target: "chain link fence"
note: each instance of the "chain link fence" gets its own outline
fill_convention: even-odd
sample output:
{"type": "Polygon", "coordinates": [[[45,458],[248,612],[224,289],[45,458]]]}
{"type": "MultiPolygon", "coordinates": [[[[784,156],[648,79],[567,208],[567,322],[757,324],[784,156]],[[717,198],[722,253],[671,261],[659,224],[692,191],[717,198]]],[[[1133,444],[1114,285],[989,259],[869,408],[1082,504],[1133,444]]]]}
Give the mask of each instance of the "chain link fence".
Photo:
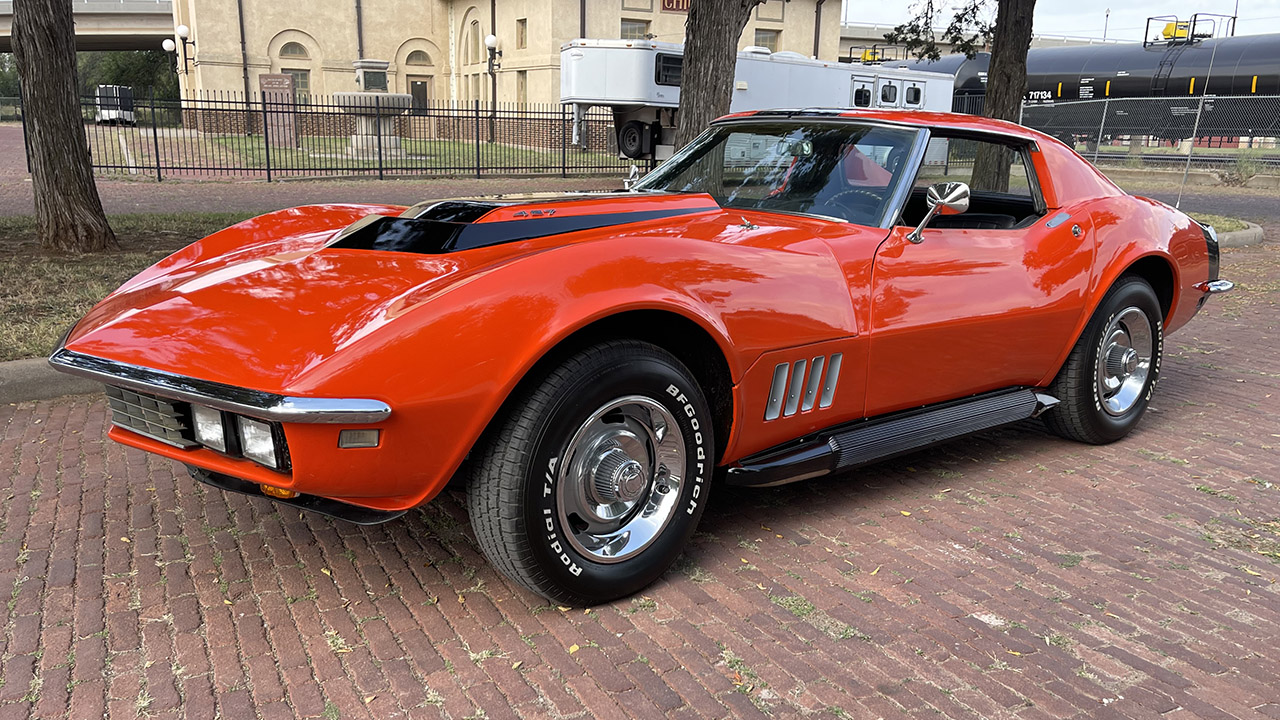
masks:
{"type": "MultiPolygon", "coordinates": [[[[541,174],[623,174],[634,162],[618,156],[612,111],[597,107],[582,117],[576,135],[571,110],[563,105],[464,103],[433,103],[407,108],[389,106],[376,97],[357,107],[339,97],[312,96],[285,102],[227,93],[211,93],[196,99],[175,100],[82,98],[81,106],[93,167],[98,174],[163,180],[168,178],[261,179],[272,180],[301,177],[370,177],[541,174]]],[[[22,120],[20,104],[0,102],[0,120],[22,120]]]]}
{"type": "Polygon", "coordinates": [[[1243,182],[1253,175],[1280,172],[1280,96],[1190,96],[1142,98],[1106,99],[1050,103],[1026,103],[1022,110],[1022,124],[1062,139],[1100,167],[1183,170],[1190,158],[1192,168],[1217,171],[1225,180],[1243,182]]]}

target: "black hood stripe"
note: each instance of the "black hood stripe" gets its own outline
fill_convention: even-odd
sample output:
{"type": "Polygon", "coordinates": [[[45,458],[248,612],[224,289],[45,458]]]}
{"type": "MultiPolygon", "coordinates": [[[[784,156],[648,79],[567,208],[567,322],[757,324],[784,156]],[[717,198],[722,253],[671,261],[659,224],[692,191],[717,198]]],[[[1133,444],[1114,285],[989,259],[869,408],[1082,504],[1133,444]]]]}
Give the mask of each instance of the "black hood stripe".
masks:
{"type": "Polygon", "coordinates": [[[404,252],[430,255],[447,253],[562,234],[720,210],[718,206],[668,209],[560,217],[552,216],[488,223],[466,223],[416,218],[386,217],[374,221],[340,237],[331,248],[404,252]]]}

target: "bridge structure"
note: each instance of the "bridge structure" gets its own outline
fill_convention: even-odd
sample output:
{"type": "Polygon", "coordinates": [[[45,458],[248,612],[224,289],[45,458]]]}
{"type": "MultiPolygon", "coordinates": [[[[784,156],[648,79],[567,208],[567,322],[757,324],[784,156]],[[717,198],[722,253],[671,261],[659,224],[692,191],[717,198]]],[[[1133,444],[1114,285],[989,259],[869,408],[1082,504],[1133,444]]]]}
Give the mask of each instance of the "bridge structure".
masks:
{"type": "MultiPolygon", "coordinates": [[[[160,49],[163,38],[174,37],[173,5],[172,0],[72,0],[78,51],[160,49]]],[[[12,52],[13,1],[0,0],[0,52],[12,52]]]]}

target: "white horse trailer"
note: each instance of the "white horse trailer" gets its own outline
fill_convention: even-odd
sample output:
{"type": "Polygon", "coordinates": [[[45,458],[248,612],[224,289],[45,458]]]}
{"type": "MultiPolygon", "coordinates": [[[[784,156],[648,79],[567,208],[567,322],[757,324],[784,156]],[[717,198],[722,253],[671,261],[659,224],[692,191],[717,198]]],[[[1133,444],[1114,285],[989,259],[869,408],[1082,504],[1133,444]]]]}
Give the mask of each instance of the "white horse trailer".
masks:
{"type": "MultiPolygon", "coordinates": [[[[664,160],[673,152],[683,59],[683,45],[651,41],[575,39],[561,47],[561,103],[573,104],[573,143],[583,144],[582,122],[590,106],[612,107],[619,151],[623,157],[664,160]]],[[[766,48],[750,47],[738,53],[730,112],[785,108],[889,108],[909,110],[951,111],[954,77],[947,74],[815,60],[790,52],[770,53],[766,48]]]]}
{"type": "Polygon", "coordinates": [[[108,85],[98,85],[96,90],[95,107],[95,124],[123,124],[136,125],[136,120],[133,90],[130,86],[108,85]]]}

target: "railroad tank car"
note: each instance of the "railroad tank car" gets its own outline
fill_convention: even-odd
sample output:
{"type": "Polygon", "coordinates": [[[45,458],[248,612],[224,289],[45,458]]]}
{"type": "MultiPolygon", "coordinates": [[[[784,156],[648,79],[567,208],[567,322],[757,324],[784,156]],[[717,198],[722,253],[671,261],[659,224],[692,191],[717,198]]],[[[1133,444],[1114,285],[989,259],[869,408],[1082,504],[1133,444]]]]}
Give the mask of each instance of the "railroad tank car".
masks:
{"type": "MultiPolygon", "coordinates": [[[[1199,135],[1276,136],[1280,131],[1276,102],[1249,98],[1280,95],[1280,33],[1217,38],[1175,39],[1149,43],[1118,43],[1030,49],[1027,62],[1027,91],[1028,113],[1036,105],[1082,100],[1163,97],[1183,107],[1168,107],[1155,128],[1149,118],[1139,118],[1137,114],[1108,114],[1107,134],[1152,134],[1171,139],[1190,137],[1197,103],[1177,103],[1181,99],[1218,96],[1206,104],[1199,135]]],[[[971,59],[961,55],[947,55],[936,61],[892,61],[885,65],[955,74],[955,110],[980,111],[973,99],[984,96],[990,53],[980,53],[971,59]]],[[[1028,124],[1056,135],[1096,134],[1102,111],[1086,106],[1073,109],[1059,106],[1054,112],[1035,111],[1028,124]]]]}

